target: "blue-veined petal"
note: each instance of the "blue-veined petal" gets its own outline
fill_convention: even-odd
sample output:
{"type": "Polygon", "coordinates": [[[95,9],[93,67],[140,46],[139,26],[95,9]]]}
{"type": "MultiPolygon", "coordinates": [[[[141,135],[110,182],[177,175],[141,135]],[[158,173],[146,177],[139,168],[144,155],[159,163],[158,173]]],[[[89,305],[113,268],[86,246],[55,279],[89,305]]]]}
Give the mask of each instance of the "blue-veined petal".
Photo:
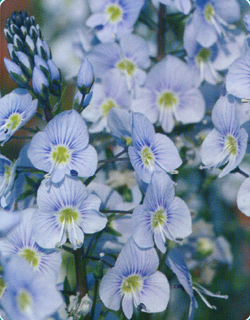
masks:
{"type": "Polygon", "coordinates": [[[156,271],[156,272],[148,277],[144,282],[144,286],[142,291],[140,295],[140,302],[144,304],[146,306],[146,310],[145,311],[142,307],[142,311],[150,312],[151,313],[160,312],[166,309],[170,296],[170,287],[168,281],[166,277],[162,272],[156,271]]]}

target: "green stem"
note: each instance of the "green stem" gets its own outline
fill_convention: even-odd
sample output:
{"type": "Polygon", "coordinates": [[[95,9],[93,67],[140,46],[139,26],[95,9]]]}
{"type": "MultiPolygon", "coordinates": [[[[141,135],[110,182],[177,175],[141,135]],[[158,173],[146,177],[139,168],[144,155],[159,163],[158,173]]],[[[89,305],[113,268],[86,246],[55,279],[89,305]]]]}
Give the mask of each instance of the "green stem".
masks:
{"type": "Polygon", "coordinates": [[[93,302],[90,316],[90,320],[93,320],[94,319],[95,309],[97,299],[98,287],[99,281],[96,279],[95,278],[94,289],[93,302]]]}
{"type": "MultiPolygon", "coordinates": [[[[104,161],[100,167],[98,167],[94,175],[85,180],[84,184],[87,186],[89,183],[93,181],[96,176],[97,173],[104,168],[105,168],[106,165],[113,162],[118,161],[119,161],[118,158],[123,154],[127,152],[127,148],[125,148],[125,149],[113,157],[113,158],[105,160],[104,161]]],[[[99,161],[98,163],[100,163],[99,161]]]]}
{"type": "Polygon", "coordinates": [[[76,278],[77,286],[77,291],[79,294],[79,299],[81,299],[86,295],[88,291],[87,284],[86,265],[86,260],[84,259],[82,259],[84,252],[84,247],[83,247],[74,251],[75,263],[76,278]]]}
{"type": "Polygon", "coordinates": [[[157,44],[157,61],[158,61],[162,60],[165,56],[165,40],[166,22],[166,7],[164,4],[160,3],[160,5],[158,17],[158,25],[157,44]]]}
{"type": "Polygon", "coordinates": [[[244,176],[244,177],[249,178],[249,175],[243,171],[238,167],[235,168],[235,169],[230,172],[233,173],[239,173],[244,176]]]}

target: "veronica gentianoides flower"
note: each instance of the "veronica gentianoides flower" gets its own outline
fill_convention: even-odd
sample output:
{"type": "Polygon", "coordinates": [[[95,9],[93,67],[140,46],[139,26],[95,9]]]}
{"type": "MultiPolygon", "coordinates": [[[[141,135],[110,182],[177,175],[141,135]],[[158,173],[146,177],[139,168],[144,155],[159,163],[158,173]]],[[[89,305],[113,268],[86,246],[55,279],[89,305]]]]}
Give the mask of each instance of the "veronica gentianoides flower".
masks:
{"type": "Polygon", "coordinates": [[[160,171],[169,172],[176,169],[181,165],[182,161],[178,153],[178,151],[173,142],[164,134],[156,133],[154,127],[145,115],[138,113],[132,113],[132,139],[133,145],[128,147],[128,152],[130,159],[131,163],[139,177],[145,182],[149,183],[152,175],[154,171],[160,171]]]}
{"type": "Polygon", "coordinates": [[[190,211],[184,201],[178,197],[174,197],[174,184],[166,173],[162,172],[154,172],[150,183],[147,189],[143,204],[136,207],[133,213],[131,223],[132,227],[133,237],[137,245],[141,248],[148,248],[153,247],[155,243],[159,250],[164,253],[166,249],[165,243],[167,239],[178,242],[189,235],[192,231],[191,225],[192,224],[190,211]]]}
{"type": "Polygon", "coordinates": [[[15,89],[10,93],[6,95],[0,99],[0,141],[2,141],[2,145],[10,139],[13,134],[31,118],[35,114],[37,107],[37,100],[32,100],[32,96],[28,92],[27,90],[23,89],[15,89]]]}
{"type": "Polygon", "coordinates": [[[34,218],[35,236],[36,241],[41,247],[48,248],[54,248],[63,245],[68,238],[74,250],[81,247],[84,241],[84,233],[88,233],[91,234],[100,231],[106,226],[107,218],[99,212],[99,208],[101,201],[96,195],[92,194],[88,195],[85,185],[79,180],[66,177],[63,183],[58,188],[52,185],[49,192],[48,191],[46,185],[46,180],[43,180],[38,190],[37,197],[37,202],[39,210],[35,212],[34,218]]]}
{"type": "Polygon", "coordinates": [[[87,177],[91,176],[95,173],[97,166],[97,152],[89,143],[89,137],[86,124],[81,116],[75,110],[71,110],[60,113],[48,123],[43,132],[38,132],[31,141],[28,151],[28,156],[30,160],[35,167],[48,173],[47,176],[51,182],[58,183],[62,181],[66,175],[70,176],[72,172],[76,172],[79,177],[87,177]]]}
{"type": "Polygon", "coordinates": [[[131,319],[133,312],[133,304],[136,308],[141,307],[143,312],[151,313],[164,311],[166,309],[169,299],[170,290],[168,281],[164,274],[157,270],[159,264],[159,260],[155,248],[140,250],[134,242],[132,238],[130,238],[123,248],[113,268],[108,271],[101,281],[99,293],[102,301],[107,308],[118,311],[122,302],[122,309],[127,319],[131,319]]]}
{"type": "Polygon", "coordinates": [[[248,135],[245,129],[240,127],[239,119],[238,119],[236,111],[236,103],[228,101],[228,96],[222,96],[216,103],[212,112],[212,120],[215,127],[207,136],[204,141],[201,148],[201,157],[204,168],[208,168],[225,166],[218,176],[223,177],[238,166],[241,162],[246,152],[248,135]]]}

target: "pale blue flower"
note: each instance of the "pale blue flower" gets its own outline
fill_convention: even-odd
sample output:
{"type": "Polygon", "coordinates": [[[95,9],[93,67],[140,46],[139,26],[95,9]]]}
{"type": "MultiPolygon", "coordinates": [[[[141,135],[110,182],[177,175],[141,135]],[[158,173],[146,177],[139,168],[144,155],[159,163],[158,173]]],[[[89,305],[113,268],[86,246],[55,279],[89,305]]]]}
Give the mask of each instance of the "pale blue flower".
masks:
{"type": "Polygon", "coordinates": [[[99,44],[93,47],[93,49],[86,54],[92,64],[95,72],[95,75],[102,78],[104,74],[110,70],[115,69],[122,73],[126,77],[129,89],[133,88],[135,84],[139,85],[143,85],[145,81],[146,77],[146,73],[144,70],[150,66],[149,47],[146,41],[140,37],[136,35],[132,34],[126,34],[120,39],[119,43],[111,43],[99,44]]]}
{"type": "Polygon", "coordinates": [[[250,48],[248,47],[246,51],[242,56],[235,60],[229,68],[226,78],[226,88],[228,92],[229,93],[237,97],[237,98],[246,99],[250,99],[250,83],[249,79],[250,75],[250,48]]]}
{"type": "Polygon", "coordinates": [[[93,13],[86,22],[86,25],[93,28],[97,28],[96,34],[99,39],[103,42],[114,41],[116,37],[119,38],[126,33],[130,33],[133,29],[134,24],[138,17],[142,7],[144,3],[144,0],[137,0],[136,2],[131,0],[105,0],[101,1],[89,0],[90,8],[93,13]]]}
{"type": "Polygon", "coordinates": [[[82,112],[82,117],[87,121],[93,122],[92,123],[89,130],[91,132],[99,132],[103,130],[107,129],[107,118],[109,111],[113,108],[118,108],[129,109],[130,103],[130,96],[127,87],[125,79],[117,70],[112,70],[105,74],[102,84],[98,83],[95,83],[93,89],[93,95],[89,104],[82,112]]]}
{"type": "Polygon", "coordinates": [[[240,211],[246,215],[246,216],[250,216],[250,178],[247,178],[242,184],[238,192],[237,199],[237,205],[240,211]]]}
{"type": "Polygon", "coordinates": [[[4,210],[0,208],[0,222],[1,220],[0,229],[0,238],[3,237],[5,237],[7,233],[11,231],[14,228],[20,223],[22,217],[20,213],[7,210],[4,210]]]}
{"type": "Polygon", "coordinates": [[[133,237],[137,245],[141,248],[149,248],[154,246],[154,242],[160,251],[164,253],[166,249],[165,243],[166,239],[178,242],[189,235],[192,231],[192,224],[190,211],[184,201],[178,197],[174,197],[174,187],[173,183],[167,174],[163,172],[153,172],[152,179],[147,189],[143,204],[135,208],[132,217],[132,227],[133,237]]]}
{"type": "Polygon", "coordinates": [[[232,64],[235,59],[239,57],[241,51],[242,41],[245,36],[242,32],[235,34],[234,39],[227,39],[219,40],[214,44],[210,47],[203,47],[196,41],[195,35],[194,24],[188,23],[185,27],[184,35],[183,39],[184,43],[184,47],[187,52],[186,60],[190,68],[193,73],[193,76],[197,78],[196,83],[197,87],[204,80],[210,83],[215,85],[223,79],[221,75],[218,71],[226,70],[232,64]]]}
{"type": "Polygon", "coordinates": [[[150,70],[145,83],[145,88],[138,90],[137,97],[132,103],[131,109],[136,112],[140,112],[146,115],[151,122],[154,123],[158,122],[165,132],[171,132],[175,125],[175,120],[184,124],[197,122],[201,121],[204,116],[205,110],[205,101],[200,91],[195,86],[195,80],[192,73],[187,64],[178,58],[169,55],[150,70]]]}
{"type": "Polygon", "coordinates": [[[228,31],[231,27],[231,24],[237,22],[240,18],[240,8],[239,3],[235,0],[196,0],[196,9],[193,14],[192,18],[192,22],[190,22],[194,24],[194,30],[196,39],[202,47],[211,47],[220,37],[224,37],[228,31]]]}
{"type": "Polygon", "coordinates": [[[151,313],[164,311],[166,309],[169,299],[169,292],[170,290],[168,281],[164,274],[158,271],[159,260],[155,248],[140,250],[134,242],[132,238],[130,238],[123,248],[113,268],[108,271],[101,281],[99,293],[102,301],[107,308],[115,311],[119,310],[121,304],[124,313],[127,319],[131,319],[133,312],[133,304],[136,308],[141,306],[143,312],[151,313]]]}
{"type": "Polygon", "coordinates": [[[57,311],[63,303],[63,298],[57,289],[56,289],[54,281],[48,281],[47,277],[43,275],[37,275],[26,260],[17,256],[12,256],[4,265],[4,281],[8,289],[4,293],[1,299],[1,305],[12,320],[43,320],[57,311]]]}
{"type": "Polygon", "coordinates": [[[86,177],[91,176],[95,173],[97,166],[97,155],[96,151],[89,143],[89,137],[86,124],[80,115],[74,110],[69,111],[65,111],[58,115],[48,123],[43,132],[38,132],[31,141],[28,151],[28,156],[35,167],[48,173],[47,177],[49,177],[52,182],[57,183],[61,182],[66,175],[70,176],[71,169],[77,172],[79,177],[86,177]]]}
{"type": "Polygon", "coordinates": [[[236,112],[236,104],[233,102],[229,102],[227,95],[221,97],[216,103],[212,112],[212,120],[215,127],[207,136],[204,141],[201,148],[201,158],[204,168],[220,167],[226,165],[220,173],[218,177],[223,177],[238,166],[241,162],[245,154],[247,146],[248,134],[244,128],[240,128],[240,124],[236,112]]]}
{"type": "Polygon", "coordinates": [[[139,177],[145,182],[149,183],[152,175],[154,171],[164,171],[169,172],[176,169],[181,165],[182,161],[178,153],[178,151],[173,142],[164,134],[156,133],[154,127],[145,115],[138,113],[132,113],[132,138],[133,146],[129,146],[128,151],[131,163],[139,177]]]}
{"type": "Polygon", "coordinates": [[[35,209],[27,209],[19,213],[22,215],[22,220],[20,224],[6,236],[6,238],[0,240],[0,249],[1,253],[4,258],[10,257],[12,255],[18,255],[22,257],[27,260],[33,269],[35,271],[40,274],[44,274],[51,279],[53,279],[56,283],[59,272],[61,265],[61,254],[59,251],[51,250],[46,250],[38,246],[35,240],[34,235],[32,221],[33,211],[34,213],[35,209]]]}
{"type": "Polygon", "coordinates": [[[32,96],[28,92],[27,90],[23,89],[15,89],[10,93],[6,95],[0,99],[0,141],[2,141],[2,145],[10,139],[13,134],[31,118],[32,118],[36,111],[37,107],[37,100],[32,100],[32,96]]]}
{"type": "Polygon", "coordinates": [[[84,233],[91,234],[100,231],[106,226],[107,218],[99,212],[100,200],[97,196],[92,194],[88,195],[85,185],[80,180],[76,180],[72,178],[65,178],[64,182],[58,187],[51,186],[49,193],[46,184],[46,180],[43,180],[38,190],[37,197],[37,202],[39,209],[34,216],[35,239],[40,246],[46,248],[54,248],[63,244],[64,244],[68,238],[74,249],[81,247],[84,241],[84,233]]]}

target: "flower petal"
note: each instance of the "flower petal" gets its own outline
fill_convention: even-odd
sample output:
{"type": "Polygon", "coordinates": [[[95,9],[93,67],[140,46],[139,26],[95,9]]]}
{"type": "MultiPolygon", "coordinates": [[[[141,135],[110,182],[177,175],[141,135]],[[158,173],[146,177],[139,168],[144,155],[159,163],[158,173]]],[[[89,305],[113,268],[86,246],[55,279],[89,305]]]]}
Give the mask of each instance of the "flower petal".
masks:
{"type": "Polygon", "coordinates": [[[165,275],[159,271],[156,271],[155,273],[151,275],[147,278],[144,281],[143,289],[140,296],[140,302],[145,305],[146,309],[147,310],[141,310],[152,313],[157,312],[161,312],[165,310],[168,304],[168,303],[170,296],[170,287],[167,279],[165,275]]]}

